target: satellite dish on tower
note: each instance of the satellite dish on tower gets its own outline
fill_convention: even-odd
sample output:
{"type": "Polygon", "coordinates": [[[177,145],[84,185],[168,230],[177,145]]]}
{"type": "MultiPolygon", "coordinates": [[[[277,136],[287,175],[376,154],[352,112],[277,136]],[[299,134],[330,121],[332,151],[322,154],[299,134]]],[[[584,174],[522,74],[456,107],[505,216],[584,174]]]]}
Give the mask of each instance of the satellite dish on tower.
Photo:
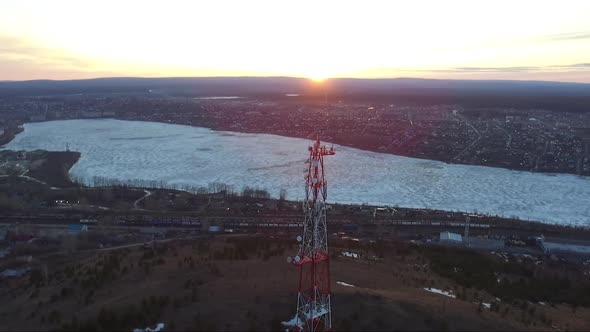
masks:
{"type": "Polygon", "coordinates": [[[288,256],[287,259],[287,261],[290,265],[293,261],[292,257],[288,256]]]}
{"type": "Polygon", "coordinates": [[[295,256],[294,260],[296,261],[294,262],[300,262],[301,259],[300,256],[296,255],[298,256],[295,256]]]}
{"type": "Polygon", "coordinates": [[[300,242],[302,241],[302,237],[301,236],[297,236],[296,239],[299,243],[300,242]]]}

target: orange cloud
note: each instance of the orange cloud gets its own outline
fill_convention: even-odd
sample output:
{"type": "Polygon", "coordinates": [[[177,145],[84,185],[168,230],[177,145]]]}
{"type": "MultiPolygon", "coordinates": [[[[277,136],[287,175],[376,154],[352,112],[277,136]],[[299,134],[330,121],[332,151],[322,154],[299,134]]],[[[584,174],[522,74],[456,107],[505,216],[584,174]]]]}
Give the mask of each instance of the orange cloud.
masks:
{"type": "Polygon", "coordinates": [[[0,80],[21,80],[45,78],[52,79],[64,79],[87,78],[101,76],[111,76],[116,74],[112,72],[102,71],[98,71],[94,69],[91,62],[82,58],[58,49],[45,47],[35,43],[28,39],[8,36],[0,36],[0,80]]]}

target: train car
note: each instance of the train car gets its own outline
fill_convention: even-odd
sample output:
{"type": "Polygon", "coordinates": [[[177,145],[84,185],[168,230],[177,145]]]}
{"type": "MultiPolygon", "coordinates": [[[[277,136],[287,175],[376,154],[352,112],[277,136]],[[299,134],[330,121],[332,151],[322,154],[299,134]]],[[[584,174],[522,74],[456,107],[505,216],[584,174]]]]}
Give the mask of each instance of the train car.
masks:
{"type": "Polygon", "coordinates": [[[224,229],[220,226],[212,225],[208,227],[208,232],[213,233],[218,233],[222,231],[224,229]]]}
{"type": "Polygon", "coordinates": [[[344,223],[343,228],[345,231],[349,231],[353,232],[358,230],[359,227],[358,224],[345,224],[344,223]]]}

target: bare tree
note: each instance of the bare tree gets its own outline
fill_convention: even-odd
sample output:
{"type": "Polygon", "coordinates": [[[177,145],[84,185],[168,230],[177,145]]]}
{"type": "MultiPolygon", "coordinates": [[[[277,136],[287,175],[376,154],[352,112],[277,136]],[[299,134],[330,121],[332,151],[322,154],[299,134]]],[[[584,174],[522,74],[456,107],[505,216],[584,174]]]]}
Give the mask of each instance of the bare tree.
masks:
{"type": "Polygon", "coordinates": [[[287,190],[285,188],[281,188],[280,191],[279,195],[279,199],[282,201],[286,200],[287,194],[287,190]]]}

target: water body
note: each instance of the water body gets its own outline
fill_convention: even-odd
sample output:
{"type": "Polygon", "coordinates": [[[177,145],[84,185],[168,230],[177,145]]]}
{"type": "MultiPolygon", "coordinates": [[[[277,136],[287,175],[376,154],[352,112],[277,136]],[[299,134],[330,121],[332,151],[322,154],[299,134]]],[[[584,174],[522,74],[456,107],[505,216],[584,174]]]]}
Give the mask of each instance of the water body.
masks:
{"type": "MultiPolygon", "coordinates": [[[[132,179],[155,180],[174,185],[208,186],[212,181],[230,184],[240,191],[244,186],[265,188],[274,196],[278,196],[280,188],[287,188],[289,199],[301,199],[304,195],[304,167],[309,141],[273,135],[213,131],[209,129],[160,123],[104,119],[56,121],[25,124],[25,130],[5,147],[14,150],[46,149],[64,151],[68,142],[70,150],[81,151],[81,157],[71,170],[71,175],[88,181],[95,175],[126,181],[132,179]]],[[[335,145],[337,155],[326,157],[329,201],[344,203],[365,203],[486,213],[554,223],[590,226],[590,178],[567,174],[542,174],[488,167],[446,164],[442,162],[418,159],[366,151],[335,145]]]]}

